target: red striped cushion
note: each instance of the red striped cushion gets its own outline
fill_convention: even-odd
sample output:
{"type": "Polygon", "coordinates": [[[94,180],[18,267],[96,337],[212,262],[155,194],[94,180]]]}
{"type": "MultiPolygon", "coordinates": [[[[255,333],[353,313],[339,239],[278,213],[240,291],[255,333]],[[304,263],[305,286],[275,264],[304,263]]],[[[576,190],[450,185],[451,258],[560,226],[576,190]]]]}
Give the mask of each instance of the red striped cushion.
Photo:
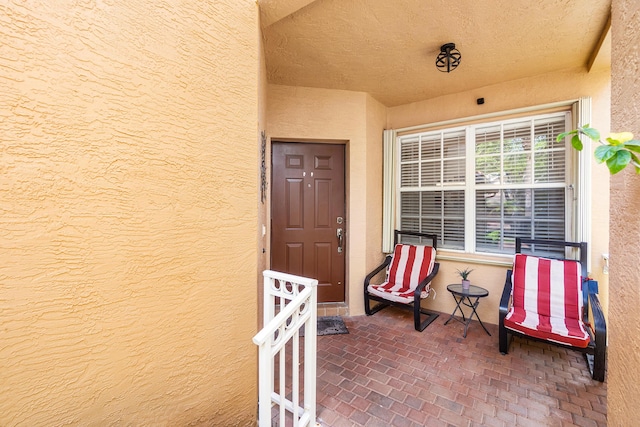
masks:
{"type": "Polygon", "coordinates": [[[590,338],[583,325],[582,318],[582,292],[581,265],[575,261],[554,260],[516,253],[513,269],[512,307],[505,318],[504,324],[507,328],[524,333],[531,336],[578,347],[587,347],[590,338]]]}
{"type": "MultiPolygon", "coordinates": [[[[431,273],[435,262],[436,252],[434,248],[429,246],[422,246],[399,244],[395,246],[391,263],[387,271],[387,276],[385,282],[379,285],[370,285],[368,289],[370,293],[377,295],[389,300],[405,303],[411,303],[414,298],[414,292],[419,283],[431,273]]],[[[428,285],[420,297],[425,298],[430,294],[428,285]]]]}

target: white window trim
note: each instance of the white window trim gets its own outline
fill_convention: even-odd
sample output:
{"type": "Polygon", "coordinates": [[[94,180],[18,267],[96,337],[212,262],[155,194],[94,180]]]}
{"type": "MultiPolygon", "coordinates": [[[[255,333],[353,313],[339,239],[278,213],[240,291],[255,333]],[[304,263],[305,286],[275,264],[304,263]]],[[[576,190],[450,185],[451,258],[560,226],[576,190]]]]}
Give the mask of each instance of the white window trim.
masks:
{"type": "MultiPolygon", "coordinates": [[[[387,138],[393,135],[393,142],[390,146],[397,146],[390,151],[395,157],[399,145],[397,141],[399,135],[403,134],[425,132],[445,127],[450,128],[473,122],[488,122],[492,119],[503,122],[507,121],[509,116],[526,114],[531,116],[544,114],[550,110],[559,109],[572,110],[573,123],[569,125],[567,130],[575,126],[589,124],[591,117],[591,98],[583,98],[509,110],[438,122],[396,129],[385,130],[385,165],[388,165],[387,150],[387,138]]],[[[591,173],[589,153],[591,149],[590,140],[582,140],[585,147],[581,152],[570,154],[573,171],[566,171],[573,174],[573,179],[567,178],[568,182],[575,181],[578,188],[567,192],[569,198],[572,192],[575,203],[566,203],[567,209],[574,209],[582,214],[573,215],[571,211],[566,214],[570,216],[573,228],[568,232],[577,241],[590,241],[591,219],[591,173]]],[[[385,166],[384,189],[392,189],[383,195],[386,213],[389,205],[393,214],[384,221],[383,228],[383,235],[391,234],[393,229],[399,225],[400,216],[397,210],[399,194],[395,183],[397,171],[387,175],[387,166],[385,166]]],[[[450,257],[444,254],[438,258],[464,259],[469,260],[468,255],[475,255],[475,233],[469,233],[465,232],[465,251],[449,249],[443,250],[450,253],[450,257]],[[472,236],[473,242],[467,243],[467,236],[472,236]]],[[[470,220],[466,223],[475,224],[475,211],[472,204],[465,199],[465,213],[470,220]]],[[[466,168],[475,168],[473,156],[469,156],[469,151],[474,149],[473,144],[467,143],[466,168]]],[[[477,253],[485,257],[496,257],[496,265],[504,265],[504,254],[477,253]]],[[[383,250],[388,253],[390,244],[387,236],[383,250]]],[[[473,197],[473,191],[465,191],[466,197],[473,197]]],[[[397,169],[394,158],[392,167],[397,169]]],[[[494,264],[491,260],[482,263],[494,264]]],[[[467,133],[467,139],[472,137],[467,133]]],[[[467,182],[467,187],[472,184],[467,182]]]]}
{"type": "Polygon", "coordinates": [[[396,137],[396,131],[392,130],[384,130],[383,137],[383,151],[384,155],[383,174],[383,222],[382,251],[385,253],[391,253],[393,250],[394,238],[394,229],[395,195],[395,179],[396,159],[395,155],[396,137]]]}

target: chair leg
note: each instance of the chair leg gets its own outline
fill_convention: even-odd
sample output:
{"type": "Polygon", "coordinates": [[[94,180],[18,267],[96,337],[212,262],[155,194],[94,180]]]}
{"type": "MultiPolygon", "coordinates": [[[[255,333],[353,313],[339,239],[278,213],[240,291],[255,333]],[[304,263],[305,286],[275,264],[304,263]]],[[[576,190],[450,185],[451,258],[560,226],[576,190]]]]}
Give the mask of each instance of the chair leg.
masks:
{"type": "Polygon", "coordinates": [[[593,367],[592,378],[597,381],[604,382],[605,376],[605,368],[606,350],[604,345],[596,346],[595,353],[593,357],[593,367]]]}
{"type": "Polygon", "coordinates": [[[501,322],[499,326],[499,350],[501,354],[508,354],[508,346],[509,348],[507,329],[505,328],[503,323],[501,322]]]}
{"type": "Polygon", "coordinates": [[[414,315],[414,326],[415,330],[421,332],[440,315],[422,308],[420,304],[420,300],[417,301],[414,301],[413,309],[414,315]],[[426,319],[422,320],[422,314],[427,315],[426,319]]]}
{"type": "Polygon", "coordinates": [[[380,302],[379,302],[373,307],[371,307],[370,300],[368,293],[365,293],[364,300],[365,310],[365,314],[368,315],[372,315],[385,308],[389,306],[390,305],[380,302]]]}
{"type": "MultiPolygon", "coordinates": [[[[595,330],[594,343],[593,367],[592,378],[597,381],[604,382],[605,378],[606,351],[607,343],[607,338],[606,321],[605,321],[597,294],[591,294],[589,297],[593,312],[595,330]]],[[[594,283],[590,281],[590,285],[594,283]]]]}
{"type": "Polygon", "coordinates": [[[368,294],[365,289],[364,298],[364,307],[366,315],[371,315],[370,301],[368,295],[368,294]]]}
{"type": "Polygon", "coordinates": [[[419,310],[417,317],[414,316],[414,326],[416,331],[422,332],[428,326],[436,319],[438,318],[439,314],[437,313],[429,312],[425,310],[419,310]],[[420,313],[425,314],[427,317],[423,320],[421,320],[422,315],[421,317],[420,313]]]}

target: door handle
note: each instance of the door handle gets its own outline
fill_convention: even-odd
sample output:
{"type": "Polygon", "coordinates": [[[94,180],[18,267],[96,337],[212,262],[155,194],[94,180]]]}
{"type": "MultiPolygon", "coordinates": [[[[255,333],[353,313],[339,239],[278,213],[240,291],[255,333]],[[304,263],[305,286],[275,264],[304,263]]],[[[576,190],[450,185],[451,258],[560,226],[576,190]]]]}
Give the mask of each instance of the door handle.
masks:
{"type": "Polygon", "coordinates": [[[336,233],[338,240],[338,253],[341,253],[343,250],[343,230],[342,228],[338,228],[336,233]]]}

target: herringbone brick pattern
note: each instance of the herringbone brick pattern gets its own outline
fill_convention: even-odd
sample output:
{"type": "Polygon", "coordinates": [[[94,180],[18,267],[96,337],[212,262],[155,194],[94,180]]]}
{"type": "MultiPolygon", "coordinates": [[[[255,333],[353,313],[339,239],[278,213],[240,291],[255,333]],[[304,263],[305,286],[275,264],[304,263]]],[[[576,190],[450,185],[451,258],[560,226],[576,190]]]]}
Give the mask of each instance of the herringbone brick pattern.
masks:
{"type": "Polygon", "coordinates": [[[549,345],[514,338],[508,355],[501,355],[498,350],[497,325],[486,325],[493,336],[488,336],[477,322],[472,322],[466,338],[462,337],[463,325],[457,322],[443,323],[449,316],[443,314],[423,332],[414,331],[411,313],[393,308],[388,308],[372,316],[344,317],[350,334],[318,337],[317,417],[320,425],[336,427],[350,426],[606,426],[606,384],[591,380],[583,354],[549,345]]]}

